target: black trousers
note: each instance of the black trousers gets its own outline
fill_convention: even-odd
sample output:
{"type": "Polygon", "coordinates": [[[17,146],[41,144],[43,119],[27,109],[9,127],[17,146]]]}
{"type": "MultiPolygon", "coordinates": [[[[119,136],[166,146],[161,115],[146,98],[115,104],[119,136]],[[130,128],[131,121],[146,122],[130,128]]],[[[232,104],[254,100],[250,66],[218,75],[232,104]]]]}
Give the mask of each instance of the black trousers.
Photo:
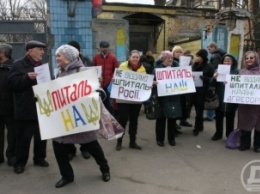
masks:
{"type": "Polygon", "coordinates": [[[176,119],[170,118],[158,118],[160,119],[156,119],[156,139],[157,141],[164,142],[165,137],[166,121],[167,121],[168,140],[169,141],[174,140],[175,138],[176,123],[176,119]]]}
{"type": "MultiPolygon", "coordinates": [[[[73,169],[70,163],[68,155],[71,144],[64,144],[53,141],[53,146],[55,157],[57,161],[62,178],[66,179],[67,180],[74,180],[74,174],[73,169]]],[[[83,144],[82,145],[86,151],[87,150],[94,159],[99,166],[102,173],[107,172],[109,172],[109,167],[103,151],[100,145],[97,140],[94,141],[89,143],[83,144]]]]}
{"type": "Polygon", "coordinates": [[[182,116],[180,120],[182,121],[186,121],[186,120],[188,117],[190,113],[189,114],[188,105],[188,95],[190,94],[182,94],[184,95],[180,95],[180,105],[181,103],[182,116]]]}
{"type": "Polygon", "coordinates": [[[204,125],[203,121],[204,122],[203,118],[203,114],[204,108],[201,106],[196,104],[194,105],[195,107],[195,113],[196,111],[195,121],[194,130],[199,131],[203,131],[204,129],[204,125]]]}
{"type": "Polygon", "coordinates": [[[226,117],[226,137],[228,137],[230,133],[234,130],[235,111],[229,112],[224,112],[219,109],[217,109],[215,110],[216,118],[216,134],[221,137],[222,137],[223,133],[224,117],[226,117]]]}
{"type": "Polygon", "coordinates": [[[4,158],[4,148],[5,142],[4,144],[5,138],[5,127],[7,130],[7,148],[5,154],[7,158],[13,157],[15,156],[16,140],[16,123],[13,116],[0,116],[0,160],[4,158]]]}
{"type": "Polygon", "coordinates": [[[47,141],[45,140],[41,141],[40,134],[39,125],[37,120],[16,120],[17,122],[16,141],[17,139],[16,146],[16,161],[14,165],[15,166],[19,165],[24,166],[25,166],[28,160],[29,155],[30,145],[32,137],[34,138],[34,148],[33,150],[34,154],[34,158],[33,156],[34,163],[38,163],[45,159],[46,157],[46,145],[47,141]]]}
{"type": "Polygon", "coordinates": [[[194,105],[196,114],[195,117],[195,121],[194,130],[197,131],[203,131],[204,127],[204,120],[203,116],[204,106],[204,99],[203,92],[199,91],[197,92],[201,92],[199,94],[195,93],[190,94],[189,105],[191,108],[193,104],[194,105]]]}
{"type": "MultiPolygon", "coordinates": [[[[68,146],[69,153],[74,154],[76,154],[77,150],[76,146],[74,144],[70,144],[70,146],[68,146]]],[[[80,151],[83,152],[88,150],[84,150],[84,145],[83,147],[81,143],[80,146],[80,151]]]]}
{"type": "Polygon", "coordinates": [[[135,138],[135,137],[137,133],[138,123],[138,119],[140,111],[142,104],[132,104],[122,103],[118,103],[118,121],[125,130],[126,125],[129,119],[129,131],[128,131],[130,136],[130,140],[133,139],[134,142],[135,138]]]}

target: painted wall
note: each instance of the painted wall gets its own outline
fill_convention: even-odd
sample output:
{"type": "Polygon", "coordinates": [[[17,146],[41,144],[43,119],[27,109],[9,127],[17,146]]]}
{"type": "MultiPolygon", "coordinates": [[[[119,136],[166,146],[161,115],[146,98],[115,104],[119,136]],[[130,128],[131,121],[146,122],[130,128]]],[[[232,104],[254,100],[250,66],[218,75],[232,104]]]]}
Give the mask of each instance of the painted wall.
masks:
{"type": "Polygon", "coordinates": [[[235,56],[238,61],[238,67],[241,68],[243,55],[243,49],[244,39],[244,35],[245,21],[243,20],[237,20],[236,23],[236,28],[231,31],[229,31],[228,52],[235,56]]]}
{"type": "Polygon", "coordinates": [[[184,51],[185,50],[190,50],[194,57],[195,57],[196,52],[201,48],[201,40],[196,40],[192,41],[184,43],[176,44],[182,47],[184,51]]]}
{"type": "Polygon", "coordinates": [[[116,56],[119,63],[120,63],[127,60],[128,59],[129,49],[129,35],[128,37],[129,29],[128,23],[126,20],[120,19],[93,19],[91,24],[93,31],[93,36],[94,54],[100,53],[99,52],[99,42],[103,40],[108,41],[110,45],[109,48],[111,53],[115,55],[116,56]]]}
{"type": "MultiPolygon", "coordinates": [[[[52,37],[50,44],[54,44],[51,50],[51,61],[53,69],[57,67],[56,63],[55,54],[56,49],[63,44],[67,43],[71,40],[75,40],[79,42],[83,54],[89,56],[91,60],[93,56],[93,45],[92,40],[93,38],[91,26],[92,14],[91,15],[92,4],[90,0],[82,1],[78,1],[75,11],[75,17],[69,17],[68,12],[67,1],[63,0],[46,0],[49,8],[49,21],[50,33],[52,37]]],[[[73,9],[75,2],[70,2],[71,9],[73,9]]]]}

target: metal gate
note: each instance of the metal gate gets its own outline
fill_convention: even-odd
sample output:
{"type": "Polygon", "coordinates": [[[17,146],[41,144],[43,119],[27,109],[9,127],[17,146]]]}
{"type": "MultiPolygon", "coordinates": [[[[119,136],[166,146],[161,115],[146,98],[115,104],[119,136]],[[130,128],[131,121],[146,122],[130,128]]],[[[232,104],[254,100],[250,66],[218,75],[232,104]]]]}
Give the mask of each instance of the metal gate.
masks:
{"type": "MultiPolygon", "coordinates": [[[[37,40],[46,43],[47,38],[46,25],[46,21],[44,20],[3,20],[1,21],[0,22],[0,43],[3,42],[12,45],[13,49],[13,57],[14,59],[18,59],[24,56],[25,54],[25,43],[31,40],[37,40]]],[[[43,58],[43,61],[47,61],[47,52],[45,52],[45,54],[43,58]]]]}

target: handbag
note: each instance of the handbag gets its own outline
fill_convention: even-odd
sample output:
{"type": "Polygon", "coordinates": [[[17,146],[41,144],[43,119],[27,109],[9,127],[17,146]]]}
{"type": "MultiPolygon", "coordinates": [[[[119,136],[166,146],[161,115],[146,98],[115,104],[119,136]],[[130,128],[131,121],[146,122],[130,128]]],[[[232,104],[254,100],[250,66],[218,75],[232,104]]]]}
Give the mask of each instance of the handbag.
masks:
{"type": "Polygon", "coordinates": [[[158,99],[157,90],[155,89],[153,89],[150,97],[147,101],[144,102],[144,108],[145,114],[147,119],[152,120],[154,120],[158,118],[162,117],[162,107],[161,107],[159,102],[158,99]]]}
{"type": "Polygon", "coordinates": [[[106,108],[103,103],[104,102],[100,101],[100,108],[101,112],[100,119],[100,129],[98,130],[98,134],[102,137],[107,140],[111,140],[119,138],[124,134],[125,130],[110,113],[106,108]]]}
{"type": "Polygon", "coordinates": [[[217,108],[218,108],[219,104],[219,98],[216,92],[216,88],[214,87],[209,87],[208,91],[207,91],[204,103],[204,109],[207,110],[213,110],[217,108]]]}
{"type": "Polygon", "coordinates": [[[226,141],[226,148],[233,149],[235,149],[239,147],[240,145],[240,138],[241,134],[239,130],[240,129],[235,129],[237,130],[232,131],[229,135],[226,141]]]}

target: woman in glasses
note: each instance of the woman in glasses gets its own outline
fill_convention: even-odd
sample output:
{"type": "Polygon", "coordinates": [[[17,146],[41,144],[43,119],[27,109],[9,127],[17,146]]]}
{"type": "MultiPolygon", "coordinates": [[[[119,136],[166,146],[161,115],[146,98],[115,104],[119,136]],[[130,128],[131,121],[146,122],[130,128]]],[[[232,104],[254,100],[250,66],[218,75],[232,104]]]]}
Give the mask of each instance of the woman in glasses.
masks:
{"type": "MultiPolygon", "coordinates": [[[[260,152],[260,105],[244,104],[239,104],[238,109],[238,128],[241,132],[241,138],[239,150],[242,151],[250,149],[251,145],[251,132],[254,128],[255,129],[254,136],[254,141],[253,145],[254,147],[254,151],[258,153],[260,152]]],[[[241,69],[240,74],[241,75],[260,75],[260,63],[259,56],[256,52],[252,51],[249,51],[245,53],[243,61],[243,69],[241,69]]]]}

